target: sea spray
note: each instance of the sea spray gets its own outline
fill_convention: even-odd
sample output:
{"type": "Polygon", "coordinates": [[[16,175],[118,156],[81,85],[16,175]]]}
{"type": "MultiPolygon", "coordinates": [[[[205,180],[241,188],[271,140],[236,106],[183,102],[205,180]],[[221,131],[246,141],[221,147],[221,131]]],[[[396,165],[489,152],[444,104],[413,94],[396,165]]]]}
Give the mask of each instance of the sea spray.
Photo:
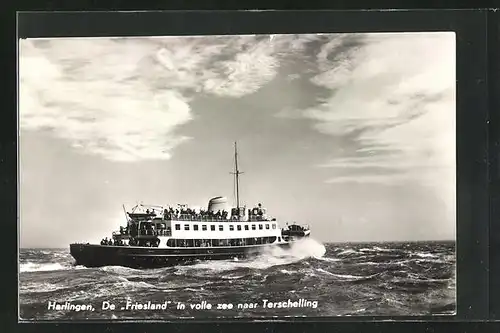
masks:
{"type": "Polygon", "coordinates": [[[209,262],[205,261],[192,265],[179,268],[180,271],[191,270],[197,271],[201,269],[211,271],[221,272],[234,270],[242,268],[253,269],[267,269],[274,266],[291,264],[295,262],[309,258],[321,258],[326,252],[325,246],[314,239],[309,238],[299,240],[293,243],[291,247],[286,249],[275,246],[268,246],[262,247],[259,254],[254,257],[249,259],[236,261],[232,260],[211,261],[209,262]]]}
{"type": "Polygon", "coordinates": [[[80,266],[62,265],[64,264],[56,263],[39,263],[28,262],[24,263],[21,263],[19,267],[19,271],[22,272],[26,272],[49,271],[64,270],[75,269],[82,269],[85,267],[80,266]]]}
{"type": "Polygon", "coordinates": [[[308,257],[320,258],[324,256],[326,252],[325,246],[321,243],[311,238],[306,238],[300,240],[295,243],[293,243],[290,250],[297,256],[305,255],[304,259],[308,257]]]}
{"type": "Polygon", "coordinates": [[[301,239],[295,242],[287,249],[282,248],[274,246],[269,247],[265,247],[261,254],[258,258],[266,261],[279,263],[285,261],[282,263],[290,263],[309,258],[313,257],[318,258],[322,257],[326,253],[326,249],[324,245],[313,239],[309,238],[304,238],[306,239],[301,239]]]}

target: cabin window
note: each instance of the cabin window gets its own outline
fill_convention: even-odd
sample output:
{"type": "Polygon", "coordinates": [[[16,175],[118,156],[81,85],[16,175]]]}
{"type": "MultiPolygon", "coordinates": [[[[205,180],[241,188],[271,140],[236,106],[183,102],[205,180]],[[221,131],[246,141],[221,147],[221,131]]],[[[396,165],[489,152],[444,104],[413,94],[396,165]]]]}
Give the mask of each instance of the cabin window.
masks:
{"type": "Polygon", "coordinates": [[[219,239],[212,239],[212,246],[219,246],[219,239]]]}
{"type": "Polygon", "coordinates": [[[198,231],[199,230],[199,226],[196,224],[193,225],[193,230],[198,231]]]}
{"type": "Polygon", "coordinates": [[[229,228],[230,231],[234,231],[234,226],[232,225],[230,225],[229,228]]]}
{"type": "Polygon", "coordinates": [[[185,224],[184,226],[184,230],[186,230],[186,231],[190,230],[189,225],[190,224],[185,224]]]}
{"type": "Polygon", "coordinates": [[[259,224],[259,230],[262,230],[263,229],[263,225],[261,224],[259,224]]]}
{"type": "Polygon", "coordinates": [[[175,247],[175,240],[173,239],[168,239],[167,244],[168,247],[175,247]]]}
{"type": "Polygon", "coordinates": [[[188,247],[192,247],[194,246],[194,242],[193,239],[187,239],[186,242],[186,246],[188,247]]]}
{"type": "Polygon", "coordinates": [[[180,230],[180,224],[175,224],[175,230],[180,230]]]}
{"type": "Polygon", "coordinates": [[[210,227],[211,231],[215,231],[216,229],[215,230],[215,225],[211,225],[210,227]]]}
{"type": "Polygon", "coordinates": [[[197,247],[201,247],[202,241],[201,239],[195,239],[194,242],[194,246],[197,247]]]}
{"type": "Polygon", "coordinates": [[[247,225],[245,225],[244,228],[245,230],[249,230],[249,226],[247,225]]]}
{"type": "Polygon", "coordinates": [[[237,230],[240,231],[242,230],[241,225],[237,225],[237,230]]]}
{"type": "Polygon", "coordinates": [[[207,225],[202,225],[202,229],[203,231],[207,231],[207,225]]]}
{"type": "Polygon", "coordinates": [[[223,231],[223,225],[219,225],[219,231],[223,231]]]}
{"type": "Polygon", "coordinates": [[[266,224],[265,227],[266,229],[270,229],[270,228],[269,224],[266,224]]]}
{"type": "Polygon", "coordinates": [[[250,229],[255,230],[256,230],[256,225],[254,224],[253,223],[251,227],[253,227],[250,229]]]}
{"type": "Polygon", "coordinates": [[[276,224],[272,224],[272,229],[276,229],[276,224]]]}

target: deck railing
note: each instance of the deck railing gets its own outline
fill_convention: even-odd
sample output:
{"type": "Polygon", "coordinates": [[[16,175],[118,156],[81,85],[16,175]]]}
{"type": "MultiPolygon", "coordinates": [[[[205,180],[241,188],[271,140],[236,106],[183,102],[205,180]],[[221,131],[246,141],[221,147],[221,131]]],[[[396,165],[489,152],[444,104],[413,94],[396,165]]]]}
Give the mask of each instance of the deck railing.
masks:
{"type": "MultiPolygon", "coordinates": [[[[172,234],[171,230],[164,229],[160,229],[154,230],[148,229],[150,230],[138,230],[137,233],[138,236],[171,236],[172,234]]],[[[116,231],[111,234],[114,236],[131,236],[131,234],[129,233],[121,233],[117,231],[116,231]]]]}
{"type": "MultiPolygon", "coordinates": [[[[174,215],[166,215],[164,220],[177,221],[188,221],[211,222],[248,222],[244,221],[239,221],[237,217],[225,218],[221,217],[209,216],[204,215],[204,216],[199,215],[181,214],[177,215],[173,214],[174,215]]],[[[247,221],[249,222],[256,222],[275,221],[275,219],[271,220],[260,217],[254,216],[250,216],[247,221]]]]}

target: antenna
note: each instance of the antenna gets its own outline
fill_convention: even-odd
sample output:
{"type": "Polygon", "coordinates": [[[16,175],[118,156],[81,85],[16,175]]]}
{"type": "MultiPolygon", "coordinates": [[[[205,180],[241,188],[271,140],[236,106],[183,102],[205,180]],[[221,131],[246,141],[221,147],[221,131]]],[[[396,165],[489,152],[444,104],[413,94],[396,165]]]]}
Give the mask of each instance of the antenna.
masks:
{"type": "Polygon", "coordinates": [[[234,151],[235,167],[235,171],[230,173],[234,175],[235,175],[236,192],[236,196],[238,215],[239,215],[240,202],[239,201],[239,175],[244,173],[242,172],[240,172],[238,168],[238,157],[237,148],[237,144],[235,141],[234,145],[235,153],[234,151]]]}
{"type": "Polygon", "coordinates": [[[127,223],[129,222],[129,218],[128,218],[126,209],[123,203],[122,205],[123,209],[127,223]]]}

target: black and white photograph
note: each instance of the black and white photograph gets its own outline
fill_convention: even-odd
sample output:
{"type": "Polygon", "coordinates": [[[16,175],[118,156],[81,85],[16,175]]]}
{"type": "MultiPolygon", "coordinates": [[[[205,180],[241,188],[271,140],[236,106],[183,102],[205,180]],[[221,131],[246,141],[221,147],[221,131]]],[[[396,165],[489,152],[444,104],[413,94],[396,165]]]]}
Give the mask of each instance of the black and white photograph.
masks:
{"type": "Polygon", "coordinates": [[[350,33],[60,38],[25,38],[18,41],[19,213],[19,321],[101,320],[215,320],[219,318],[262,318],[455,315],[456,303],[456,33],[444,32],[350,33]]]}

